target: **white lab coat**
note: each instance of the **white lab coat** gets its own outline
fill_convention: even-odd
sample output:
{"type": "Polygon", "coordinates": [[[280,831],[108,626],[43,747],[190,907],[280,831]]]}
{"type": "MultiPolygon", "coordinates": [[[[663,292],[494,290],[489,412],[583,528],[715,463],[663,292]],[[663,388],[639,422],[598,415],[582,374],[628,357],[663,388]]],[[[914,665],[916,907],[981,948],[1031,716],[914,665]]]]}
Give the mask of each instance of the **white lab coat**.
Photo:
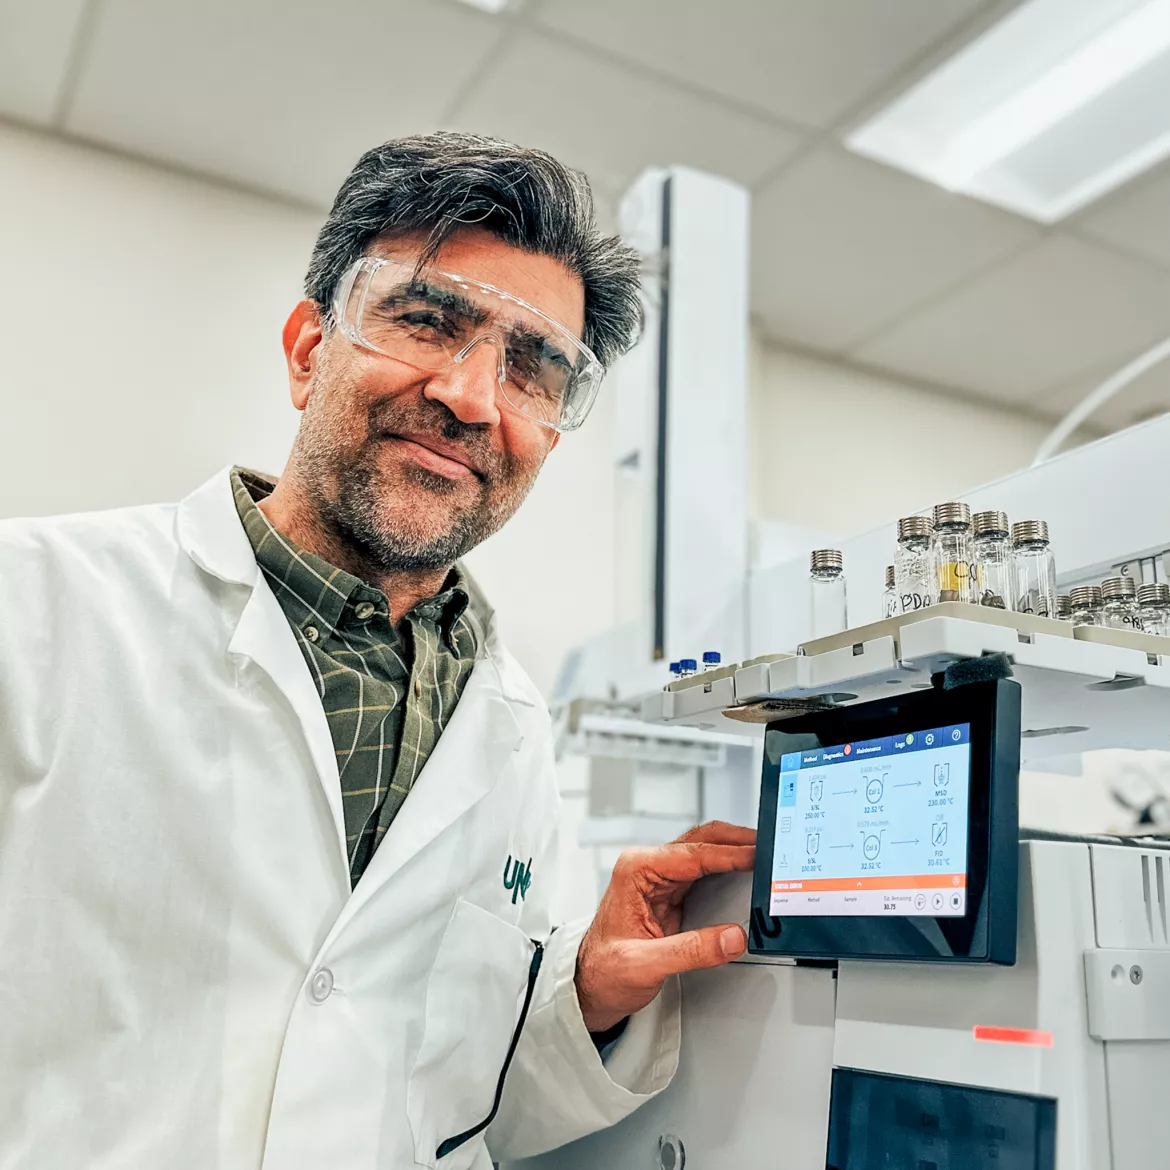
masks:
{"type": "Polygon", "coordinates": [[[0,1169],[394,1170],[410,1166],[486,1170],[492,1160],[527,1156],[617,1121],[667,1084],[676,1066],[679,1037],[677,990],[671,987],[635,1018],[603,1065],[584,1027],[572,984],[582,924],[549,933],[557,797],[548,714],[533,686],[491,630],[448,727],[356,889],[349,890],[338,767],[320,699],[282,611],[260,573],[237,515],[226,470],[178,505],[0,524],[0,1169]],[[534,945],[548,943],[499,1114],[488,1132],[437,1160],[438,1144],[486,1118],[523,1002],[534,945]],[[525,896],[503,884],[508,858],[532,864],[525,896]]]}

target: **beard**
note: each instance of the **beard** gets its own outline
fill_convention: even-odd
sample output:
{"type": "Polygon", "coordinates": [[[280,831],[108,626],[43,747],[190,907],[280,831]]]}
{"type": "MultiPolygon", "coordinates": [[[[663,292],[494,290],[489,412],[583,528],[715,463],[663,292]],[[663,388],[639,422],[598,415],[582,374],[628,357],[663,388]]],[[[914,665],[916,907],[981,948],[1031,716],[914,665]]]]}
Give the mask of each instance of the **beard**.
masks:
{"type": "MultiPolygon", "coordinates": [[[[493,446],[490,427],[463,423],[444,404],[410,392],[382,396],[369,404],[362,419],[360,409],[337,412],[338,401],[355,401],[329,377],[327,386],[318,386],[311,392],[295,447],[298,474],[327,533],[371,570],[381,573],[446,569],[498,529],[515,513],[530,489],[544,459],[529,467],[493,446]],[[405,459],[390,463],[385,459],[386,441],[393,434],[430,434],[461,445],[479,471],[474,479],[450,479],[405,459]]],[[[327,371],[321,366],[315,380],[324,382],[327,371]]]]}

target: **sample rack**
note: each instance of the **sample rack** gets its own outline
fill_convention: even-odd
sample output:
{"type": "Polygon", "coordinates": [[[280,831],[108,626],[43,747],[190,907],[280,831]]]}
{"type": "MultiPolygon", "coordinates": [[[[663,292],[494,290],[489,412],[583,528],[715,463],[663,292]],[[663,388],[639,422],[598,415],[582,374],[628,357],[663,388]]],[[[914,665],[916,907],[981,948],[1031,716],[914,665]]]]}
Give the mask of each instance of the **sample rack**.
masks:
{"type": "Polygon", "coordinates": [[[802,646],[797,654],[772,656],[720,671],[709,679],[700,674],[642,698],[641,720],[723,732],[760,732],[766,720],[783,718],[793,699],[848,704],[931,686],[931,676],[957,660],[995,653],[1007,654],[1023,691],[1023,761],[1110,747],[1170,749],[1170,638],[1096,629],[1079,634],[1066,622],[948,602],[912,615],[892,618],[802,646]],[[735,717],[757,718],[755,725],[735,717]]]}

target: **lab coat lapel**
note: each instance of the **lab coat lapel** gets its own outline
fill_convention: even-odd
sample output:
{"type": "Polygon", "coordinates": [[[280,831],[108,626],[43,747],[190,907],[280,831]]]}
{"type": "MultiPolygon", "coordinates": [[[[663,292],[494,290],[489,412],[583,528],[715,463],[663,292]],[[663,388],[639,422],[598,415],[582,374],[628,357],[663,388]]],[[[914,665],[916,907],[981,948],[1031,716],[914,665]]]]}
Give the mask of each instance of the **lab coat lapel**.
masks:
{"type": "Polygon", "coordinates": [[[516,712],[526,706],[503,687],[498,663],[490,654],[481,653],[450,720],[358,884],[346,910],[347,915],[494,788],[522,744],[524,733],[516,712]]]}
{"type": "Polygon", "coordinates": [[[233,498],[228,467],[178,504],[175,532],[180,545],[200,567],[227,582],[251,588],[232,635],[227,654],[251,660],[268,675],[289,702],[298,719],[333,818],[341,867],[348,873],[343,807],[336,758],[326,716],[311,676],[285,616],[256,563],[254,552],[240,521],[233,498]]]}
{"type": "Polygon", "coordinates": [[[348,874],[348,865],[343,804],[336,755],[322,701],[284,613],[266,581],[259,575],[231,639],[228,652],[249,659],[266,672],[291,705],[301,725],[334,822],[340,863],[348,874]]]}

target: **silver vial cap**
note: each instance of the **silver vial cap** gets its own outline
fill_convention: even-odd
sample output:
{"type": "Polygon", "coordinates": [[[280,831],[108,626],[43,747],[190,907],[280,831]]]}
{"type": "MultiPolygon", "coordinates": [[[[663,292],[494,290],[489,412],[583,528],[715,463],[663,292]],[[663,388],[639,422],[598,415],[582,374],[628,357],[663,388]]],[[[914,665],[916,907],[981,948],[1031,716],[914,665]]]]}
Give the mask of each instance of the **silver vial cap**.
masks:
{"type": "Polygon", "coordinates": [[[1015,523],[1011,528],[1011,536],[1013,545],[1037,543],[1046,544],[1050,541],[1047,522],[1042,520],[1029,520],[1015,523]]]}
{"type": "Polygon", "coordinates": [[[886,567],[885,572],[885,588],[893,588],[895,585],[895,573],[894,566],[891,565],[886,567]]]}
{"type": "Polygon", "coordinates": [[[1057,595],[1056,602],[1056,617],[1060,620],[1066,620],[1072,617],[1072,604],[1070,595],[1057,595]]]}
{"type": "Polygon", "coordinates": [[[975,536],[1008,535],[1010,530],[1007,514],[1001,511],[984,511],[975,514],[973,518],[973,527],[975,536]]]}
{"type": "Polygon", "coordinates": [[[933,520],[929,517],[916,515],[902,518],[898,520],[898,540],[916,537],[930,537],[933,531],[933,520]]]}
{"type": "Polygon", "coordinates": [[[950,502],[936,505],[933,510],[934,528],[945,527],[969,527],[971,519],[970,507],[966,504],[959,502],[950,502]]]}
{"type": "Polygon", "coordinates": [[[1170,584],[1162,583],[1149,583],[1139,586],[1137,595],[1140,606],[1154,606],[1163,607],[1170,606],[1170,584]]]}
{"type": "Polygon", "coordinates": [[[811,555],[811,570],[815,572],[843,568],[843,560],[841,551],[833,549],[814,550],[811,555]]]}
{"type": "Polygon", "coordinates": [[[1102,596],[1105,601],[1130,600],[1135,599],[1137,592],[1137,587],[1133,578],[1125,575],[1107,578],[1103,581],[1101,587],[1102,596]]]}
{"type": "Polygon", "coordinates": [[[1096,609],[1102,606],[1102,592],[1099,586],[1081,586],[1072,588],[1069,596],[1074,609],[1096,609]]]}

